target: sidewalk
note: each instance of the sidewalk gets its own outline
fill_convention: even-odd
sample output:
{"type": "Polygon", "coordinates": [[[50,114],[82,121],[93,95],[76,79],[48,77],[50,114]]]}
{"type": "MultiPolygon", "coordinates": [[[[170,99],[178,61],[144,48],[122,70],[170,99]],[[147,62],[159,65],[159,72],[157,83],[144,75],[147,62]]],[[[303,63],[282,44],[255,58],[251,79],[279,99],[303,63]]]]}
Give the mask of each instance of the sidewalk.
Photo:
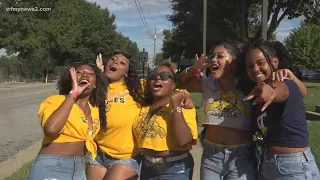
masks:
{"type": "Polygon", "coordinates": [[[192,180],[200,180],[200,166],[201,162],[202,152],[203,149],[202,149],[200,141],[198,139],[197,144],[198,145],[193,146],[193,149],[191,151],[192,157],[193,155],[194,163],[194,169],[193,176],[192,180]]]}
{"type": "Polygon", "coordinates": [[[37,141],[39,142],[35,142],[30,146],[26,149],[17,153],[17,154],[4,161],[0,163],[0,180],[4,179],[5,177],[9,176],[16,171],[25,164],[33,160],[36,156],[41,146],[41,141],[37,141]]]}

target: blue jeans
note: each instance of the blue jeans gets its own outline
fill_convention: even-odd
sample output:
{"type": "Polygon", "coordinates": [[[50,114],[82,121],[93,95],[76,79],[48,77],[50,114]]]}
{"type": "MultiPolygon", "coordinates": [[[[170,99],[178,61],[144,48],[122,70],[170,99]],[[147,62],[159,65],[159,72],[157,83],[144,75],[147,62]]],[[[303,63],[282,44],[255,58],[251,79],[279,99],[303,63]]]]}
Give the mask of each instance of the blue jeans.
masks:
{"type": "Polygon", "coordinates": [[[148,160],[144,158],[142,162],[140,180],[190,180],[192,179],[193,173],[194,163],[192,155],[189,153],[188,157],[185,158],[177,161],[172,162],[156,163],[152,163],[148,161],[148,160]]]}
{"type": "Polygon", "coordinates": [[[86,177],[84,169],[84,161],[83,156],[73,156],[51,155],[46,155],[42,154],[44,155],[38,155],[33,163],[32,167],[29,173],[28,180],[42,180],[46,179],[51,180],[86,180],[86,177]]]}
{"type": "Polygon", "coordinates": [[[265,158],[262,163],[261,166],[258,179],[265,180],[320,180],[319,170],[316,163],[313,155],[310,148],[303,152],[290,154],[265,154],[265,158]]]}
{"type": "Polygon", "coordinates": [[[140,165],[142,160],[140,155],[131,158],[121,159],[114,158],[104,153],[98,148],[96,160],[92,161],[92,157],[90,152],[89,151],[88,158],[88,164],[91,165],[97,165],[103,167],[107,169],[110,169],[113,165],[117,164],[121,164],[126,165],[130,167],[134,170],[135,170],[138,175],[139,173],[140,165]]]}
{"type": "Polygon", "coordinates": [[[204,139],[203,149],[203,153],[201,162],[200,173],[200,179],[203,180],[251,180],[256,179],[256,172],[253,167],[253,165],[250,160],[249,153],[249,149],[250,145],[237,146],[233,147],[223,146],[218,146],[204,139]]]}

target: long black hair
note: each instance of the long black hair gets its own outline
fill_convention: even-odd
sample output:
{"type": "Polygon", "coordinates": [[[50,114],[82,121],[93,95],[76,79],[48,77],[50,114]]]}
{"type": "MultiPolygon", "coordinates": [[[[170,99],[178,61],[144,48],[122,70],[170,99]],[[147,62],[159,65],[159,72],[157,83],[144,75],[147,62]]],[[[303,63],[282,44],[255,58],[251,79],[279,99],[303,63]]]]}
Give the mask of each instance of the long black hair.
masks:
{"type": "MultiPolygon", "coordinates": [[[[115,50],[111,55],[121,54],[129,60],[129,67],[127,75],[128,76],[124,78],[125,83],[128,89],[130,95],[136,103],[138,103],[139,106],[144,106],[146,105],[145,101],[145,97],[147,92],[145,91],[143,86],[141,83],[140,78],[139,78],[135,69],[135,63],[130,54],[120,50],[115,50]]],[[[105,61],[104,66],[105,69],[107,61],[105,61]]]]}
{"type": "MultiPolygon", "coordinates": [[[[96,76],[96,87],[91,93],[89,101],[92,106],[100,108],[99,109],[100,126],[103,131],[107,130],[106,129],[106,125],[107,123],[106,116],[106,104],[105,102],[106,98],[106,94],[107,88],[106,90],[107,85],[107,81],[100,69],[95,65],[79,62],[81,63],[75,63],[70,66],[70,67],[74,67],[76,69],[81,66],[83,65],[87,65],[91,67],[94,71],[96,76]]],[[[68,95],[69,93],[72,89],[72,81],[71,76],[69,71],[69,67],[62,75],[59,80],[57,84],[57,89],[59,90],[59,94],[62,95],[68,95]]]]}
{"type": "MultiPolygon", "coordinates": [[[[242,91],[245,95],[247,94],[254,88],[255,84],[248,76],[246,70],[246,68],[245,59],[248,52],[253,49],[260,49],[263,54],[272,71],[273,72],[274,72],[278,69],[291,69],[292,61],[289,53],[285,47],[281,42],[277,41],[273,42],[269,42],[261,40],[255,40],[249,42],[245,45],[243,47],[242,53],[239,59],[237,66],[237,77],[239,78],[238,89],[242,91]],[[278,58],[279,60],[279,64],[277,68],[274,67],[271,60],[274,58],[278,58]]],[[[271,82],[271,79],[267,80],[271,82]]]]}

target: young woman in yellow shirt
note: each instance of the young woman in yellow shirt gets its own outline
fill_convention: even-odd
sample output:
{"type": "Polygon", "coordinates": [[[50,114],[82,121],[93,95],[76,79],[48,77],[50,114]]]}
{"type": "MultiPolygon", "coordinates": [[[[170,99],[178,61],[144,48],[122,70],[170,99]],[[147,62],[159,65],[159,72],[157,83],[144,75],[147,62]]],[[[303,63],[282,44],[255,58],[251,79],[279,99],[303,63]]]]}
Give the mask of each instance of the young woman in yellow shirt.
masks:
{"type": "Polygon", "coordinates": [[[95,159],[97,152],[97,146],[93,140],[102,126],[102,132],[106,122],[105,109],[106,85],[101,75],[101,71],[95,66],[81,63],[77,63],[62,75],[58,83],[59,95],[53,95],[49,97],[41,103],[38,113],[44,133],[44,137],[40,151],[34,162],[27,180],[59,179],[62,180],[85,180],[84,161],[83,157],[88,150],[95,159]]]}
{"type": "MultiPolygon", "coordinates": [[[[106,126],[106,131],[99,133],[95,140],[98,146],[98,157],[93,161],[89,158],[87,169],[87,177],[91,180],[104,180],[108,179],[112,180],[137,179],[140,171],[141,155],[136,149],[136,144],[133,137],[132,126],[142,107],[146,105],[144,100],[148,90],[145,91],[147,84],[145,80],[138,77],[135,69],[135,64],[130,55],[122,51],[114,51],[110,59],[108,59],[103,66],[101,55],[97,59],[97,64],[103,71],[108,80],[107,97],[106,104],[108,122],[106,126]]],[[[188,101],[184,102],[186,106],[194,106],[190,103],[191,97],[188,93],[188,101]]]]}
{"type": "Polygon", "coordinates": [[[197,131],[196,112],[195,108],[189,109],[184,109],[182,106],[184,98],[184,92],[174,93],[176,86],[175,82],[176,80],[172,65],[170,61],[165,61],[157,67],[155,72],[150,73],[150,79],[148,84],[151,95],[150,100],[151,106],[143,107],[138,117],[133,126],[134,133],[139,149],[143,156],[143,161],[141,169],[141,180],[157,179],[182,180],[192,179],[194,163],[192,156],[189,151],[196,142],[198,134],[197,131]]]}

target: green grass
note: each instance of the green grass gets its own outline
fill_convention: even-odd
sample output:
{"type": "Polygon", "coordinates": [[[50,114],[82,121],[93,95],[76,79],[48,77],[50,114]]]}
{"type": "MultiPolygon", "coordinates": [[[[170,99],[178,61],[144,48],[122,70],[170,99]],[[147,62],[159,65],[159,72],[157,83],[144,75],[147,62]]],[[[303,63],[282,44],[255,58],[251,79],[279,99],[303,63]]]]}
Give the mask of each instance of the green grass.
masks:
{"type": "Polygon", "coordinates": [[[314,111],[315,109],[315,105],[319,105],[320,103],[320,94],[319,96],[320,88],[320,81],[316,82],[317,81],[307,81],[303,83],[306,85],[308,93],[306,97],[304,97],[304,103],[306,110],[310,111],[314,111]]]}
{"type": "Polygon", "coordinates": [[[14,173],[8,177],[7,177],[3,180],[25,180],[28,175],[30,170],[32,166],[32,162],[33,161],[29,162],[24,165],[14,173]]]}
{"type": "Polygon", "coordinates": [[[320,130],[320,123],[319,121],[317,122],[310,122],[308,123],[309,135],[309,140],[311,148],[311,149],[315,157],[316,161],[318,165],[319,168],[320,164],[320,133],[319,128],[320,130]]]}

